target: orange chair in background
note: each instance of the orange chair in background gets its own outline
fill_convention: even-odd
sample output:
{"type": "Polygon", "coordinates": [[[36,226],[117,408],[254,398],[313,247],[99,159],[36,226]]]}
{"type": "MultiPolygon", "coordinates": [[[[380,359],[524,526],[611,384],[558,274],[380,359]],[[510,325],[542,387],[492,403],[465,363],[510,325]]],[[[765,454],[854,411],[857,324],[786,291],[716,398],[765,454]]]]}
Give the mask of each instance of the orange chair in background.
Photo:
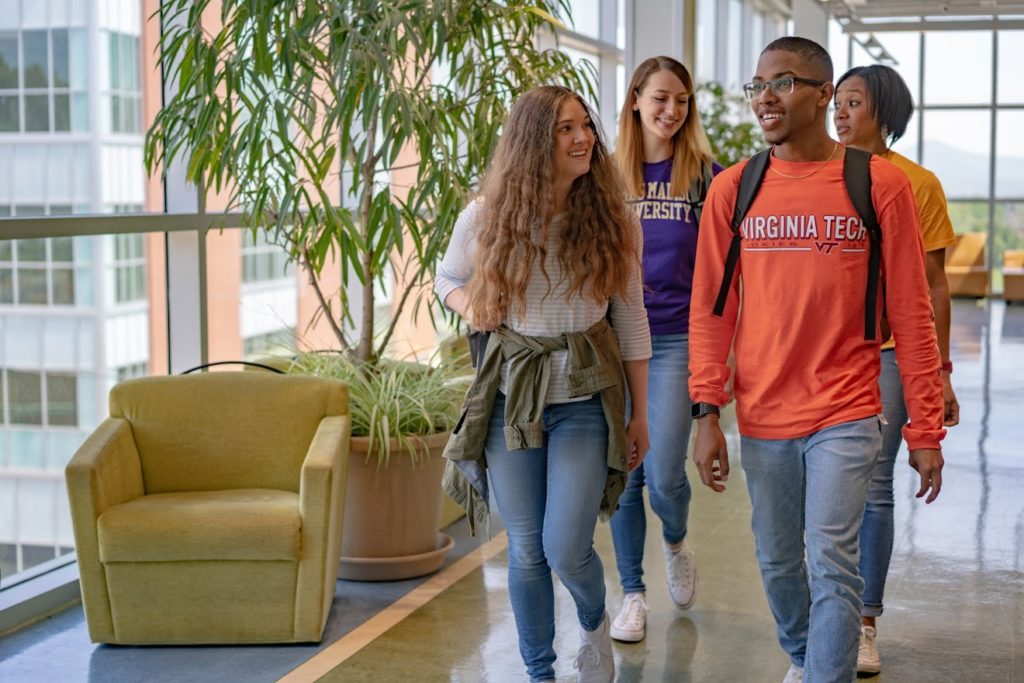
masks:
{"type": "Polygon", "coordinates": [[[983,298],[989,294],[989,268],[985,265],[987,234],[983,232],[969,232],[957,236],[957,244],[947,251],[945,266],[951,296],[983,298]]]}
{"type": "Polygon", "coordinates": [[[1003,298],[1007,301],[1024,301],[1024,250],[1005,250],[1003,257],[1003,273],[1004,277],[1003,298]]]}

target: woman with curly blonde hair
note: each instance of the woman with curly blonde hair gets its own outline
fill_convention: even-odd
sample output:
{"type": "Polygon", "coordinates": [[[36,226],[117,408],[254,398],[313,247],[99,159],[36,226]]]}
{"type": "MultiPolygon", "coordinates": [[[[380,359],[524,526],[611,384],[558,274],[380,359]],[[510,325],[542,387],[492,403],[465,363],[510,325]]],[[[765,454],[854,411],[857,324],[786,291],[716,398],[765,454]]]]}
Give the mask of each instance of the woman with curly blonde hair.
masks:
{"type": "Polygon", "coordinates": [[[491,332],[462,416],[447,448],[446,490],[466,507],[472,524],[485,521],[491,485],[509,538],[509,593],[519,637],[520,651],[532,681],[554,680],[554,600],[551,570],[555,571],[576,602],[582,640],[575,662],[579,681],[612,681],[614,673],[602,564],[592,545],[597,516],[609,517],[624,486],[628,470],[639,465],[647,449],[647,363],[651,350],[642,291],[639,224],[624,200],[624,190],[586,104],[572,91],[552,85],[530,90],[514,103],[480,195],[460,216],[434,285],[440,299],[476,328],[491,332]],[[634,398],[630,420],[625,421],[625,383],[634,398]]]}

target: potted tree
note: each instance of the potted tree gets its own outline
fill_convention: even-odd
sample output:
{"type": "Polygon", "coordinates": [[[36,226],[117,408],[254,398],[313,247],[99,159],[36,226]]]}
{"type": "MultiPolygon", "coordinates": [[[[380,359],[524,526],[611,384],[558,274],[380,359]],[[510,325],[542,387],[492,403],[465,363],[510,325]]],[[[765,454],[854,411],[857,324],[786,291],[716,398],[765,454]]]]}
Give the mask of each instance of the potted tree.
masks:
{"type": "Polygon", "coordinates": [[[344,377],[352,389],[354,440],[343,536],[343,576],[396,578],[440,566],[444,548],[438,548],[441,459],[437,456],[456,415],[461,389],[448,380],[443,367],[416,367],[386,357],[402,311],[433,308],[428,286],[457,217],[488,160],[512,98],[536,84],[555,81],[592,94],[589,78],[562,53],[540,47],[539,37],[552,31],[569,9],[566,0],[404,0],[395,3],[378,0],[165,0],[162,6],[164,30],[159,49],[165,77],[176,86],[146,136],[145,159],[150,172],[180,158],[187,162],[187,178],[205,190],[225,194],[253,231],[265,231],[306,273],[319,302],[321,318],[333,331],[335,353],[300,356],[292,370],[344,377]],[[345,288],[329,292],[323,277],[326,268],[339,268],[343,282],[359,281],[361,310],[352,311],[345,288]],[[395,287],[389,320],[376,321],[377,286],[395,287]],[[376,559],[412,555],[413,569],[397,569],[376,559]],[[385,548],[382,541],[408,541],[403,548],[385,548]],[[411,501],[416,507],[403,519],[399,508],[411,501]],[[408,533],[418,520],[425,533],[408,533]]]}

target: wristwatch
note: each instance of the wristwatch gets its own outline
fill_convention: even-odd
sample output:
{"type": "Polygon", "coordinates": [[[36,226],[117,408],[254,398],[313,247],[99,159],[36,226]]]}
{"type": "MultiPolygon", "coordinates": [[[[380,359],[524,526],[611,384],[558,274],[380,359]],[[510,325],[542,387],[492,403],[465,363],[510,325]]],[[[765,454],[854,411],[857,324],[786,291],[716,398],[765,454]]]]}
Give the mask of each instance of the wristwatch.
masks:
{"type": "Polygon", "coordinates": [[[691,416],[694,419],[699,419],[709,414],[720,415],[720,410],[718,406],[704,402],[692,403],[691,416]]]}
{"type": "Polygon", "coordinates": [[[953,370],[953,365],[951,361],[941,363],[940,368],[941,371],[944,371],[949,374],[952,374],[953,370]]]}

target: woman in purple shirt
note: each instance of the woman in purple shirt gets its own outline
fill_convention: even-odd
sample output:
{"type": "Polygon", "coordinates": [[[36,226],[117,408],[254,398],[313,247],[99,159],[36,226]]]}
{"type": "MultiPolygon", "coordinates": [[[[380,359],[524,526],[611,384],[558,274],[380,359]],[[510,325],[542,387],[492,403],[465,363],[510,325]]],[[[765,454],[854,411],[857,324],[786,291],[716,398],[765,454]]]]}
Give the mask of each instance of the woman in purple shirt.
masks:
{"type": "Polygon", "coordinates": [[[618,571],[625,598],[611,629],[613,639],[635,643],[645,637],[647,608],[642,566],[646,528],[643,488],[647,485],[651,507],[662,522],[663,547],[670,595],[680,610],[691,607],[696,597],[697,575],[693,551],[685,541],[691,489],[684,469],[691,424],[688,390],[688,318],[700,212],[710,180],[721,168],[713,162],[710,148],[694,102],[693,81],[687,69],[675,59],[662,56],[645,60],[635,69],[620,117],[617,159],[644,230],[643,264],[646,308],[653,342],[648,395],[650,449],[644,463],[632,472],[611,524],[618,571]]]}

